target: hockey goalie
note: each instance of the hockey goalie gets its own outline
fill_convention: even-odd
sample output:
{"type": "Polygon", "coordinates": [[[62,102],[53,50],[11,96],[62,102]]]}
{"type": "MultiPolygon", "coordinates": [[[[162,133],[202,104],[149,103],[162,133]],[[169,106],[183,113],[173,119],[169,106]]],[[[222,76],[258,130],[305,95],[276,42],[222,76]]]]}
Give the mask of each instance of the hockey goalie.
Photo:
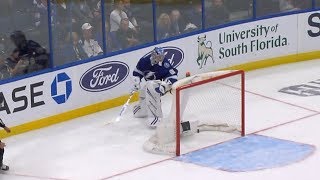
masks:
{"type": "Polygon", "coordinates": [[[170,91],[172,84],[176,82],[177,78],[178,70],[171,65],[167,58],[165,58],[165,54],[164,49],[160,47],[156,47],[151,53],[151,56],[144,56],[139,60],[135,69],[133,72],[134,87],[133,88],[134,91],[139,91],[139,100],[138,105],[134,106],[133,111],[134,117],[139,118],[147,118],[147,125],[154,129],[163,117],[161,106],[161,97],[169,91],[170,91]],[[142,88],[140,84],[143,78],[146,82],[142,88]]]}
{"type": "MultiPolygon", "coordinates": [[[[133,107],[133,114],[135,118],[145,118],[148,126],[156,129],[155,135],[150,138],[144,145],[144,149],[149,152],[164,154],[172,154],[176,153],[177,146],[175,144],[177,137],[184,136],[188,136],[203,131],[221,131],[228,132],[235,131],[236,127],[230,127],[227,123],[221,122],[217,124],[209,121],[203,121],[203,118],[194,118],[191,120],[182,117],[178,121],[176,117],[177,112],[175,107],[177,102],[173,99],[171,111],[169,116],[164,117],[161,106],[161,97],[167,94],[174,97],[175,95],[175,90],[177,87],[199,81],[211,77],[210,75],[206,76],[194,76],[177,81],[178,70],[172,66],[166,57],[163,48],[157,47],[152,51],[150,56],[146,56],[140,59],[133,73],[134,84],[133,89],[135,91],[139,91],[139,103],[133,107]],[[141,82],[143,78],[145,81],[145,85],[141,88],[141,82]],[[174,91],[167,93],[173,89],[174,86],[174,91]]],[[[192,103],[188,100],[191,96],[190,92],[186,92],[183,96],[180,108],[180,114],[188,110],[186,105],[192,103]]]]}

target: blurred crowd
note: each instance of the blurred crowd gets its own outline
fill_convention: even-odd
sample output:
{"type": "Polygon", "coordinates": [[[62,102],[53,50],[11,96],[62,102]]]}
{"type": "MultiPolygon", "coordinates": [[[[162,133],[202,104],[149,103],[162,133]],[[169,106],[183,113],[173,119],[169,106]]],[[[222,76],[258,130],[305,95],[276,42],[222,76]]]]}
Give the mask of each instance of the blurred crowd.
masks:
{"type": "Polygon", "coordinates": [[[261,0],[257,0],[256,6],[257,12],[257,16],[260,16],[273,14],[281,12],[287,12],[300,10],[309,9],[312,7],[312,0],[271,0],[267,1],[261,0]]]}
{"type": "MultiPolygon", "coordinates": [[[[50,23],[52,39],[52,52],[49,51],[48,0],[0,0],[0,79],[28,73],[35,71],[97,56],[110,52],[118,51],[139,45],[161,40],[187,33],[224,24],[233,21],[252,18],[252,11],[253,0],[155,0],[154,7],[151,0],[104,0],[105,4],[101,5],[101,0],[50,0],[51,13],[50,23]],[[49,53],[54,59],[50,62],[49,53]],[[19,42],[14,38],[20,38],[19,42]],[[153,12],[155,6],[155,14],[153,12]]],[[[256,16],[262,16],[282,12],[293,11],[311,8],[312,0],[256,0],[256,16]]]]}

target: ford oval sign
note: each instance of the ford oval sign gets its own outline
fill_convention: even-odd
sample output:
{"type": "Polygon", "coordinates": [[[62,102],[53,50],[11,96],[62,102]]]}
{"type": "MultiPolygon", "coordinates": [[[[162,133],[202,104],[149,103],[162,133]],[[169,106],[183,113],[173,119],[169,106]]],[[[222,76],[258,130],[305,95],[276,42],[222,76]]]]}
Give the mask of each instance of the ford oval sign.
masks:
{"type": "MultiPolygon", "coordinates": [[[[182,50],[181,49],[177,47],[167,46],[168,47],[163,47],[165,54],[165,56],[169,61],[173,67],[177,68],[182,62],[184,58],[184,54],[182,50]]],[[[147,53],[144,57],[152,56],[151,55],[152,50],[151,52],[147,53]]]]}
{"type": "Polygon", "coordinates": [[[104,91],[112,88],[118,85],[125,80],[129,73],[129,66],[122,62],[113,61],[109,61],[111,62],[106,62],[95,66],[91,68],[84,73],[80,79],[80,84],[81,88],[87,91],[94,92],[104,91]]]}

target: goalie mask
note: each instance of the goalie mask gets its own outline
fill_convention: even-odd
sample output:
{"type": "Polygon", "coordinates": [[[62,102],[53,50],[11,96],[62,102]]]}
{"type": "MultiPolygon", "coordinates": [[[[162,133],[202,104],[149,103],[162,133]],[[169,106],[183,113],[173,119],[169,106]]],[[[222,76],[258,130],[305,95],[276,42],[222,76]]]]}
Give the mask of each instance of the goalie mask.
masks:
{"type": "Polygon", "coordinates": [[[152,64],[157,64],[163,61],[163,60],[165,56],[164,49],[160,47],[155,47],[155,49],[151,52],[151,56],[150,59],[152,64]]]}

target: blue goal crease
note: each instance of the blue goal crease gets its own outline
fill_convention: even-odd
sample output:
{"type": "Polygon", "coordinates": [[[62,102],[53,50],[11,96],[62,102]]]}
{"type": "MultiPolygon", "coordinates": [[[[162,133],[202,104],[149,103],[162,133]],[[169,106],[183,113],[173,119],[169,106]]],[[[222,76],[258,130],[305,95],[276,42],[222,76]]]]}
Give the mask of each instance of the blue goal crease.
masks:
{"type": "Polygon", "coordinates": [[[315,151],[315,147],[311,145],[280,139],[258,135],[249,135],[244,137],[235,139],[216,145],[212,146],[175,158],[175,160],[188,163],[192,163],[201,166],[209,167],[222,170],[236,172],[250,171],[273,168],[288,165],[303,160],[315,151]]]}

